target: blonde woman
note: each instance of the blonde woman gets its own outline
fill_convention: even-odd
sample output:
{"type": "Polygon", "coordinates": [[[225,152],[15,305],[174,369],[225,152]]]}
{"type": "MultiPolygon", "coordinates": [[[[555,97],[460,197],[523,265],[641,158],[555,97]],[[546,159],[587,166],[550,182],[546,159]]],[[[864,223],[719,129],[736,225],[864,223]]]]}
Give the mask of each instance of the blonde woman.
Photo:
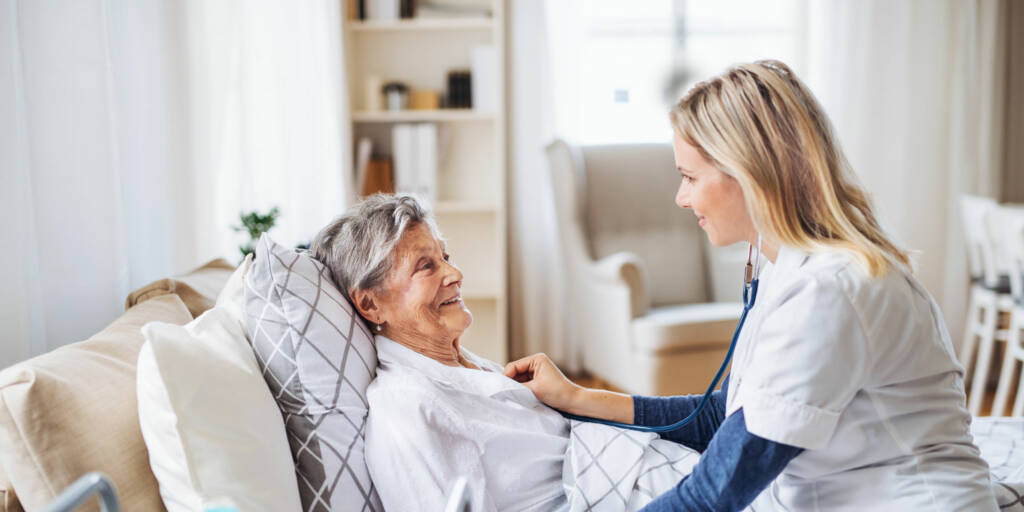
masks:
{"type": "MultiPolygon", "coordinates": [[[[675,201],[682,208],[692,210],[713,244],[722,246],[745,241],[762,247],[764,256],[773,263],[761,280],[760,293],[739,336],[730,376],[693,423],[663,436],[703,452],[692,474],[647,506],[649,510],[739,510],[752,504],[756,510],[996,510],[987,466],[971,439],[962,381],[963,374],[935,302],[912,274],[907,255],[879,226],[866,193],[857,185],[822,109],[811,93],[783,62],[761,61],[736,67],[693,88],[671,112],[674,150],[681,181],[675,201]]],[[[568,413],[639,425],[665,425],[684,417],[695,409],[701,396],[640,397],[582,388],[570,383],[545,355],[541,354],[509,363],[504,373],[526,384],[544,403],[568,413]]]]}

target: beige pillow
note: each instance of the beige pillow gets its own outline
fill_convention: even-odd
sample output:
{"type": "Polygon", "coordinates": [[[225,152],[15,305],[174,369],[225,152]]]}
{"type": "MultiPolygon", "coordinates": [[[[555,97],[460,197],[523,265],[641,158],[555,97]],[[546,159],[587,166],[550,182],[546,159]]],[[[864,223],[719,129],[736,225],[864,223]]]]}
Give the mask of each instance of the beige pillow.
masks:
{"type": "Polygon", "coordinates": [[[126,310],[149,299],[166,294],[174,294],[179,296],[186,306],[194,319],[207,310],[213,307],[220,291],[236,268],[225,260],[218,258],[203,265],[183,276],[161,279],[148,284],[130,293],[126,300],[126,310]]]}
{"type": "MultiPolygon", "coordinates": [[[[21,503],[28,510],[40,510],[66,487],[88,471],[102,471],[111,477],[118,491],[123,510],[164,511],[156,480],[151,471],[138,420],[135,382],[138,354],[143,341],[141,327],[152,320],[182,325],[193,319],[178,295],[167,294],[142,303],[132,308],[105,329],[86,341],[69,345],[0,371],[0,463],[21,503]]],[[[98,510],[96,500],[92,500],[78,509],[83,511],[98,510]]]]}

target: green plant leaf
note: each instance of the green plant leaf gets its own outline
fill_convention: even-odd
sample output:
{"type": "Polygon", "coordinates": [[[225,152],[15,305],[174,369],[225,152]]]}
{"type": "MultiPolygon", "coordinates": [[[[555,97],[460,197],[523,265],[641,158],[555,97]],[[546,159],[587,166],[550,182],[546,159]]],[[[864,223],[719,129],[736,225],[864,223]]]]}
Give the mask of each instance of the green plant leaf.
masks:
{"type": "Polygon", "coordinates": [[[240,224],[236,225],[230,226],[234,232],[246,232],[250,240],[239,246],[239,250],[242,254],[243,259],[249,254],[253,252],[255,244],[263,233],[268,231],[273,228],[280,214],[279,208],[275,206],[267,214],[262,214],[258,211],[244,212],[239,213],[240,224]]]}

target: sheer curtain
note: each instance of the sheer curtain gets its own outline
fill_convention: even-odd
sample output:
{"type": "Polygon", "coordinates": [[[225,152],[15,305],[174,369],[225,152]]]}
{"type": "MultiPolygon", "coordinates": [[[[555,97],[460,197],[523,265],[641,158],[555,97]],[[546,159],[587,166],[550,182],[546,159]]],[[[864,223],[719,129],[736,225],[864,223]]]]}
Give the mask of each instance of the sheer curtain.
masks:
{"type": "Polygon", "coordinates": [[[334,1],[303,2],[286,8],[270,1],[220,2],[148,0],[23,1],[0,0],[0,210],[5,220],[0,264],[7,273],[6,286],[0,289],[0,323],[6,330],[0,349],[0,368],[88,336],[119,315],[127,292],[153,279],[181,272],[214,257],[238,258],[239,235],[230,230],[240,211],[280,206],[283,213],[275,235],[287,244],[307,241],[323,223],[343,208],[350,163],[347,157],[340,4],[334,1]]]}
{"type": "Polygon", "coordinates": [[[292,2],[237,0],[230,2],[190,1],[185,4],[185,44],[189,73],[187,89],[192,115],[189,130],[191,180],[189,186],[194,202],[191,232],[197,233],[196,257],[212,254],[237,255],[238,236],[227,236],[224,227],[237,223],[240,209],[281,207],[282,215],[273,233],[278,241],[292,245],[309,241],[320,227],[343,210],[351,163],[344,141],[348,141],[347,98],[343,83],[340,1],[292,2]]]}
{"type": "Polygon", "coordinates": [[[556,221],[544,147],[552,141],[556,133],[570,139],[579,132],[579,103],[566,101],[579,77],[579,26],[572,23],[572,12],[578,1],[545,2],[541,0],[520,0],[509,4],[510,49],[509,54],[510,169],[509,184],[509,219],[510,357],[514,358],[542,351],[546,352],[567,372],[579,370],[579,362],[568,321],[570,308],[565,280],[566,272],[556,231],[556,221]]]}
{"type": "Polygon", "coordinates": [[[856,2],[811,2],[808,20],[809,61],[807,79],[832,119],[851,164],[874,197],[876,208],[887,228],[908,247],[917,251],[918,276],[940,304],[954,341],[959,341],[963,326],[968,280],[958,199],[961,194],[977,194],[994,197],[1000,179],[1004,74],[1005,32],[1000,22],[1007,4],[1001,1],[971,0],[910,0],[899,2],[868,0],[856,2]]]}
{"type": "Polygon", "coordinates": [[[561,286],[560,261],[537,265],[547,257],[557,256],[557,239],[554,235],[551,190],[543,178],[547,167],[542,148],[552,131],[552,96],[547,89],[551,73],[544,56],[548,48],[543,0],[524,0],[511,3],[508,10],[509,36],[509,158],[509,285],[510,305],[509,318],[510,359],[541,351],[556,352],[547,340],[563,336],[562,327],[557,324],[560,311],[551,309],[564,300],[565,291],[561,286]]]}

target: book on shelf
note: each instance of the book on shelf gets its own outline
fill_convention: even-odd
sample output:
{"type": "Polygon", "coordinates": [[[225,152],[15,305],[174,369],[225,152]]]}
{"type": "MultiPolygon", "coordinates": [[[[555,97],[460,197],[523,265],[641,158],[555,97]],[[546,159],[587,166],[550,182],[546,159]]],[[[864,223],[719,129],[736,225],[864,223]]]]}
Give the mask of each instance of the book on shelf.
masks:
{"type": "Polygon", "coordinates": [[[415,4],[415,0],[399,0],[399,11],[400,17],[404,19],[411,18],[414,16],[415,4]]]}
{"type": "Polygon", "coordinates": [[[364,9],[365,19],[377,21],[396,21],[400,19],[401,9],[401,4],[400,0],[361,0],[364,4],[364,9]]]}
{"type": "Polygon", "coordinates": [[[435,19],[468,18],[492,18],[492,8],[490,0],[418,0],[414,10],[416,18],[435,19]]]}
{"type": "Polygon", "coordinates": [[[491,45],[474,46],[471,50],[471,69],[470,73],[471,79],[471,104],[473,109],[481,112],[494,113],[498,108],[499,77],[497,48],[491,45]]]}
{"type": "Polygon", "coordinates": [[[438,129],[436,124],[430,123],[411,124],[402,123],[392,126],[392,150],[394,161],[395,186],[396,192],[415,194],[431,207],[435,206],[437,195],[438,161],[438,129]]]}
{"type": "Polygon", "coordinates": [[[413,18],[416,13],[418,0],[353,0],[349,3],[350,7],[350,15],[351,19],[386,21],[394,21],[400,19],[406,19],[413,18]]]}
{"type": "Polygon", "coordinates": [[[436,124],[430,123],[417,124],[415,137],[418,145],[417,150],[418,162],[417,195],[428,201],[432,208],[436,205],[437,195],[438,167],[438,128],[436,124]]]}
{"type": "Polygon", "coordinates": [[[370,159],[372,155],[372,140],[367,137],[361,137],[358,142],[356,151],[355,174],[355,190],[362,194],[365,188],[367,171],[370,159]]]}
{"type": "Polygon", "coordinates": [[[371,158],[368,162],[362,189],[360,191],[360,196],[365,197],[377,193],[391,193],[395,192],[392,162],[391,158],[371,158]]]}
{"type": "Polygon", "coordinates": [[[444,108],[472,108],[472,73],[468,70],[452,70],[447,73],[447,88],[444,108]]]}

